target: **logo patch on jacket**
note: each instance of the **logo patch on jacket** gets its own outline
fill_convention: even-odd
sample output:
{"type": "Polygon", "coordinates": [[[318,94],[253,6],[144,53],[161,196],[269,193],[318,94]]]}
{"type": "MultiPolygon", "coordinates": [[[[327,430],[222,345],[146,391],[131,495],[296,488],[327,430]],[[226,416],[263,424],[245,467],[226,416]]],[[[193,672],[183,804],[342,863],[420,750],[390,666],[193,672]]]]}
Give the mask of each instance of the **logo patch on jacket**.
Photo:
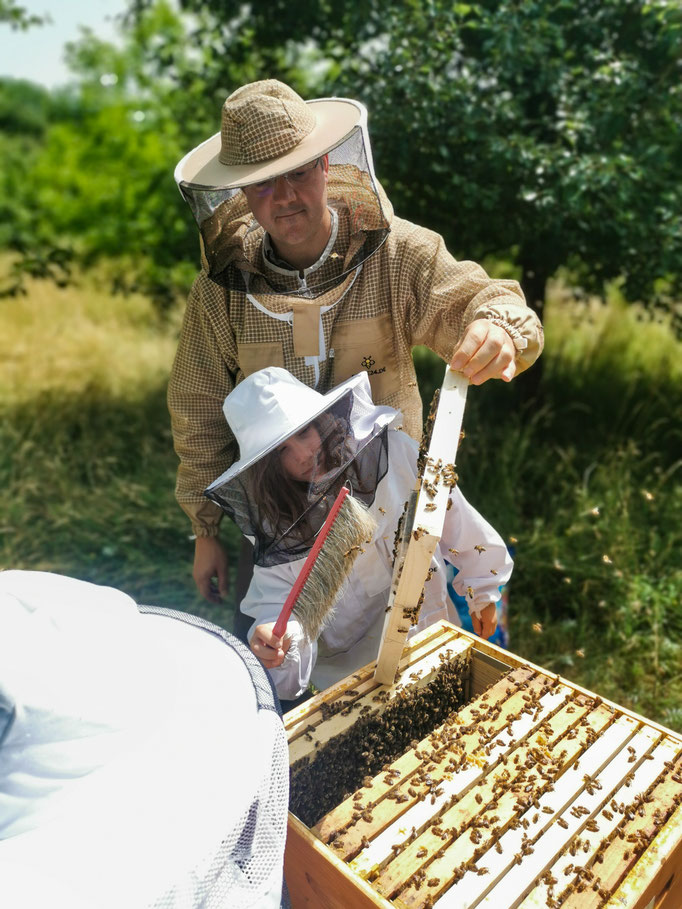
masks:
{"type": "Polygon", "coordinates": [[[386,372],[386,366],[378,369],[373,370],[371,367],[375,365],[376,361],[371,355],[362,358],[361,365],[367,370],[369,375],[377,375],[386,372]]]}

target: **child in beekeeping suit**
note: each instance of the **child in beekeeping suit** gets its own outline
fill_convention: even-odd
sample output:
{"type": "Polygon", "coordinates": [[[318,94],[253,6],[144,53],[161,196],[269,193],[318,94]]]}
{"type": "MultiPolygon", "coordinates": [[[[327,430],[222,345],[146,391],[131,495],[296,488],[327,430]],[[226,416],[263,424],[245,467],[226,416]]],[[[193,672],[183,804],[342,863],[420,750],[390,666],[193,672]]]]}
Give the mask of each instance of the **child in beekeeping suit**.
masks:
{"type": "MultiPolygon", "coordinates": [[[[391,407],[373,405],[367,372],[358,374],[324,395],[302,384],[285,369],[270,366],[247,377],[226,398],[222,409],[239,445],[240,458],[206,490],[206,495],[221,506],[254,543],[254,575],[240,609],[254,620],[248,635],[251,649],[270,672],[280,697],[289,700],[301,695],[311,681],[322,690],[376,658],[390,589],[396,528],[417,477],[418,444],[401,429],[401,414],[391,407]],[[344,483],[377,522],[371,541],[364,544],[335,602],[333,612],[317,640],[308,641],[298,620],[292,615],[283,638],[274,637],[273,626],[336,495],[344,483]]],[[[475,632],[487,638],[495,631],[498,590],[508,579],[514,566],[501,537],[455,487],[425,593],[418,622],[411,634],[443,618],[459,625],[461,621],[447,596],[444,557],[459,569],[453,585],[458,594],[466,596],[475,632]]]]}

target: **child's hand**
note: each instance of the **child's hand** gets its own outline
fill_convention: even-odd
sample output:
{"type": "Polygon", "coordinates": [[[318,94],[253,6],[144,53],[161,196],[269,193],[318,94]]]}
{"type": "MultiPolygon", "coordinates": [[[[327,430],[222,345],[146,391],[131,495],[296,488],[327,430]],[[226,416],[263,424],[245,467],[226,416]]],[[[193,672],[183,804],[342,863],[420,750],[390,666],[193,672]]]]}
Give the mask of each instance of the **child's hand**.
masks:
{"type": "Polygon", "coordinates": [[[474,614],[471,616],[473,628],[476,634],[486,639],[490,638],[496,630],[497,622],[497,615],[496,604],[490,602],[478,615],[474,614]]]}
{"type": "Polygon", "coordinates": [[[291,643],[291,639],[285,635],[281,638],[273,635],[275,622],[257,626],[251,640],[250,645],[252,651],[267,669],[276,668],[282,664],[291,643]]]}

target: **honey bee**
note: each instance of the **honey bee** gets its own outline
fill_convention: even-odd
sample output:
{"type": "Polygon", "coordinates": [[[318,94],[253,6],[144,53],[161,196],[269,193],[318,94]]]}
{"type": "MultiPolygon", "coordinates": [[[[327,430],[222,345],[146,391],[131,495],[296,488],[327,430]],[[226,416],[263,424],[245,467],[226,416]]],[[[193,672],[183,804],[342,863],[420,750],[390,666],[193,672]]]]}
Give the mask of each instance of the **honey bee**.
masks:
{"type": "Polygon", "coordinates": [[[478,544],[474,546],[474,549],[480,554],[486,551],[486,549],[483,545],[479,544],[478,544]]]}

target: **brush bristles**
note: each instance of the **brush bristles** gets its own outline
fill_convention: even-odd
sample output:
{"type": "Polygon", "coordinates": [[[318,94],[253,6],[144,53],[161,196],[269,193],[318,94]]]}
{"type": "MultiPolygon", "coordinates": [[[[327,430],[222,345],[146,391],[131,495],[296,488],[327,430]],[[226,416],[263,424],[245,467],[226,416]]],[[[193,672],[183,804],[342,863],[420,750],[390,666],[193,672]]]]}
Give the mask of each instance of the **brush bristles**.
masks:
{"type": "Polygon", "coordinates": [[[349,495],[345,499],[296,602],[294,613],[300,622],[306,638],[310,641],[316,640],[325,624],[331,620],[338,592],[353,568],[354,563],[364,544],[370,541],[376,529],[376,521],[364,505],[349,495]]]}

